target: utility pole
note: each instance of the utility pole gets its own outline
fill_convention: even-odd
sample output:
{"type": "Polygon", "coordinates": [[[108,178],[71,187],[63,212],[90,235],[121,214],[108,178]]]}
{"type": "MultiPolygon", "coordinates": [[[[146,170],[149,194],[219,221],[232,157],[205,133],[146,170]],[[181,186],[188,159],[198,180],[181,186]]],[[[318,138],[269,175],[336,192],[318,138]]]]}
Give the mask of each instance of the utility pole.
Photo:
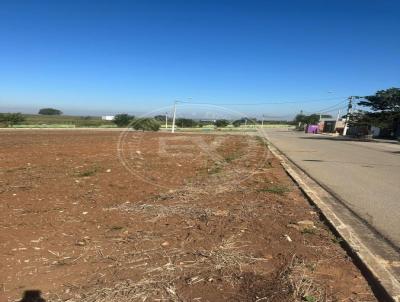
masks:
{"type": "Polygon", "coordinates": [[[264,119],[264,113],[262,116],[262,127],[263,129],[264,119]]]}
{"type": "Polygon", "coordinates": [[[176,106],[177,102],[175,99],[173,109],[173,115],[172,128],[171,132],[174,133],[175,131],[175,127],[176,111],[176,106]]]}
{"type": "Polygon", "coordinates": [[[349,100],[347,111],[346,117],[345,124],[343,132],[343,136],[346,136],[347,135],[348,125],[350,117],[350,115],[352,108],[352,101],[353,97],[351,96],[348,98],[349,100]]]}
{"type": "MultiPolygon", "coordinates": [[[[299,121],[298,126],[299,130],[302,122],[300,121],[299,121]]],[[[303,110],[300,111],[300,116],[303,116],[303,110]]]]}
{"type": "Polygon", "coordinates": [[[168,112],[166,112],[165,115],[165,128],[167,131],[168,125],[168,112]]]}
{"type": "Polygon", "coordinates": [[[341,112],[341,111],[339,108],[336,121],[339,121],[341,112]]]}

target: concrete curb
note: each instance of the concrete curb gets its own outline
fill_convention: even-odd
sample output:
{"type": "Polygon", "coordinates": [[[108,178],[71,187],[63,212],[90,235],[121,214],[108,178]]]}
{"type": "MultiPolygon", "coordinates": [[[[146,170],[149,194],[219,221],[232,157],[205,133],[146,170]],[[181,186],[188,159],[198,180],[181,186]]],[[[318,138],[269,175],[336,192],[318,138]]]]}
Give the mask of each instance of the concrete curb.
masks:
{"type": "Polygon", "coordinates": [[[268,142],[268,146],[271,151],[280,161],[282,165],[291,178],[297,183],[302,191],[308,198],[321,212],[333,229],[345,242],[348,249],[368,278],[374,290],[381,301],[389,301],[400,302],[400,253],[394,247],[349,210],[344,204],[325,189],[289,159],[276,147],[264,136],[268,142]]]}

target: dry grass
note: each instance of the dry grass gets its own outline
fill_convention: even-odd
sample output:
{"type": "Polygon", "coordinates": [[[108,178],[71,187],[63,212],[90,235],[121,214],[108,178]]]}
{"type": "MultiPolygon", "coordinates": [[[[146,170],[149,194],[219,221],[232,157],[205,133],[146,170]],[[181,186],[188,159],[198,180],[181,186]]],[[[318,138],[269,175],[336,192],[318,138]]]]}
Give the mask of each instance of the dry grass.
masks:
{"type": "Polygon", "coordinates": [[[265,188],[258,189],[259,192],[266,192],[275,194],[280,195],[284,195],[289,192],[291,191],[290,188],[287,187],[282,185],[277,185],[273,186],[269,186],[265,188]]]}
{"type": "Polygon", "coordinates": [[[304,261],[297,258],[298,257],[293,256],[292,260],[286,268],[281,272],[280,277],[281,284],[290,292],[293,301],[321,302],[327,302],[326,291],[321,287],[313,276],[313,266],[307,265],[304,261]]]}
{"type": "Polygon", "coordinates": [[[124,282],[118,283],[113,287],[100,289],[84,296],[76,300],[68,300],[71,302],[75,301],[88,302],[122,302],[145,301],[166,301],[179,302],[183,300],[177,295],[175,286],[173,283],[166,280],[156,281],[150,279],[144,278],[138,282],[134,282],[130,280],[124,282]],[[155,292],[157,297],[155,299],[155,292]]]}
{"type": "MultiPolygon", "coordinates": [[[[241,271],[241,266],[254,263],[257,261],[266,261],[266,259],[260,258],[256,258],[246,254],[242,250],[247,245],[241,245],[234,236],[221,242],[221,244],[209,250],[197,250],[191,253],[186,252],[180,249],[174,249],[168,252],[157,249],[149,251],[142,251],[145,255],[160,259],[164,259],[164,265],[148,267],[143,272],[143,278],[137,281],[129,280],[117,283],[112,286],[96,289],[86,293],[77,295],[76,297],[67,301],[72,302],[120,302],[143,301],[171,301],[173,302],[184,301],[179,295],[176,288],[176,283],[180,276],[188,276],[185,283],[190,286],[200,282],[212,282],[213,278],[221,278],[229,282],[233,285],[241,271]],[[189,256],[193,260],[187,260],[189,256]]],[[[77,292],[83,292],[79,288],[77,292]]],[[[136,256],[141,256],[136,252],[136,256]]]]}
{"type": "Polygon", "coordinates": [[[252,256],[245,253],[244,248],[247,246],[236,240],[235,236],[234,236],[222,241],[222,243],[210,250],[199,250],[194,253],[197,261],[211,271],[208,273],[217,272],[227,279],[231,279],[235,276],[242,271],[242,266],[254,263],[257,261],[267,261],[263,258],[257,258],[252,256]]]}
{"type": "Polygon", "coordinates": [[[110,210],[115,209],[128,212],[142,213],[148,215],[157,217],[155,220],[174,215],[181,215],[191,219],[197,219],[202,221],[206,221],[211,214],[212,216],[212,211],[207,208],[198,208],[191,206],[187,204],[173,204],[169,205],[157,204],[134,204],[126,203],[116,208],[111,208],[110,210]]]}

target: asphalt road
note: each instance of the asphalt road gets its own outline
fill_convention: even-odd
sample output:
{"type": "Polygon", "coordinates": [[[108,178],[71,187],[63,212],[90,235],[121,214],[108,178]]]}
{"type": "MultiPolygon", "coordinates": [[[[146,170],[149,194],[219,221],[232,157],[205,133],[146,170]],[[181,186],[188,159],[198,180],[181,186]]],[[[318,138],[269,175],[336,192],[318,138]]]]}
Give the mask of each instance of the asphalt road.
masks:
{"type": "Polygon", "coordinates": [[[264,129],[265,133],[268,139],[289,158],[316,180],[332,191],[349,207],[360,217],[366,221],[382,235],[400,249],[400,144],[383,142],[366,142],[343,140],[324,135],[307,134],[286,129],[264,129]]]}

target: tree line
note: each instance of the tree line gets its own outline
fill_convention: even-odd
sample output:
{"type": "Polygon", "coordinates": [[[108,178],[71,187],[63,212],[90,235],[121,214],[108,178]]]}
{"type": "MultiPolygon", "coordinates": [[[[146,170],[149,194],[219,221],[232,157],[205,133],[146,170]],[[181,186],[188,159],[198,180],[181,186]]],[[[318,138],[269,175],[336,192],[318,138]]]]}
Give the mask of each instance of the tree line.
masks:
{"type": "Polygon", "coordinates": [[[350,121],[350,125],[371,125],[390,130],[395,131],[397,127],[400,127],[400,88],[393,87],[385,90],[379,90],[374,95],[368,96],[359,96],[355,97],[358,101],[357,105],[367,109],[365,110],[362,109],[352,112],[349,117],[350,121]]]}
{"type": "MultiPolygon", "coordinates": [[[[185,128],[201,128],[204,126],[212,125],[218,128],[223,128],[231,125],[234,127],[239,127],[244,124],[251,125],[259,125],[263,122],[254,118],[243,118],[235,120],[222,119],[212,120],[198,120],[187,118],[176,118],[175,123],[176,127],[185,128]]],[[[114,118],[113,122],[119,127],[126,127],[131,125],[134,128],[137,124],[139,128],[142,120],[144,120],[148,123],[158,123],[159,125],[164,124],[166,119],[165,115],[157,115],[152,118],[148,118],[136,119],[135,116],[127,114],[117,114],[114,118]]],[[[263,121],[264,124],[287,124],[287,121],[263,121]]],[[[172,124],[172,118],[167,118],[168,125],[172,124]]]]}
{"type": "Polygon", "coordinates": [[[0,124],[3,124],[8,127],[9,126],[11,126],[22,123],[24,120],[25,122],[25,117],[20,113],[0,113],[0,124]]]}
{"type": "Polygon", "coordinates": [[[318,124],[321,118],[332,118],[332,116],[330,115],[326,115],[314,114],[306,115],[302,113],[298,114],[297,114],[294,119],[293,124],[297,126],[306,125],[313,125],[318,124]]]}
{"type": "MultiPolygon", "coordinates": [[[[344,115],[343,117],[349,117],[349,126],[367,126],[365,127],[375,126],[387,130],[393,134],[396,130],[399,131],[400,125],[400,88],[393,87],[385,90],[378,90],[375,94],[367,96],[352,96],[353,99],[357,100],[357,105],[359,109],[355,110],[350,110],[348,114],[344,115]]],[[[293,121],[294,125],[299,126],[307,124],[317,124],[321,118],[330,118],[333,116],[327,115],[320,115],[315,113],[308,115],[301,113],[296,115],[293,121]]]]}

